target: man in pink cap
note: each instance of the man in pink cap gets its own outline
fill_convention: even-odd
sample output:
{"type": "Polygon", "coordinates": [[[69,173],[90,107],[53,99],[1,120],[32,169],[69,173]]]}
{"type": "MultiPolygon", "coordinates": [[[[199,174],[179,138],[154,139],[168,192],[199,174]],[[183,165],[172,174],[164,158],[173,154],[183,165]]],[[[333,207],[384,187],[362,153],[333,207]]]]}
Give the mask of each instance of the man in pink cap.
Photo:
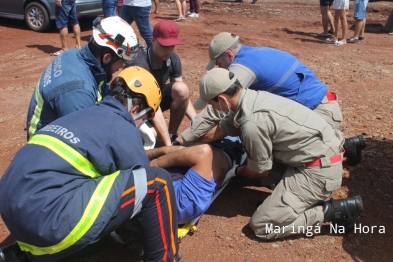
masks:
{"type": "Polygon", "coordinates": [[[174,51],[175,45],[183,45],[183,41],[178,38],[179,34],[179,27],[175,22],[164,20],[159,22],[154,26],[152,39],[152,47],[148,48],[146,53],[140,52],[130,65],[142,67],[150,71],[157,81],[162,92],[162,99],[160,107],[156,113],[152,123],[158,135],[163,141],[164,145],[169,146],[173,144],[180,144],[176,139],[178,129],[185,114],[191,120],[196,114],[194,107],[189,101],[189,89],[182,79],[182,70],[180,58],[174,51]],[[162,112],[170,109],[170,119],[168,128],[162,113],[162,112]]]}

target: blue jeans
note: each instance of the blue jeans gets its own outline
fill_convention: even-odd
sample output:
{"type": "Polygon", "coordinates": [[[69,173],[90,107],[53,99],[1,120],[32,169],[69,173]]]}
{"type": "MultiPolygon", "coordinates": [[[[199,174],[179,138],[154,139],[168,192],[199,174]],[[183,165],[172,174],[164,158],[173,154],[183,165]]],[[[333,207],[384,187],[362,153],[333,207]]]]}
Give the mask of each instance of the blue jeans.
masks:
{"type": "Polygon", "coordinates": [[[151,47],[152,43],[151,44],[152,30],[150,24],[150,16],[149,14],[151,6],[144,7],[140,7],[123,5],[122,9],[121,10],[120,17],[130,24],[134,21],[135,21],[138,28],[140,34],[144,39],[148,47],[151,47]]]}
{"type": "Polygon", "coordinates": [[[105,18],[107,17],[116,16],[117,10],[117,0],[102,0],[102,5],[103,13],[105,18]]]}

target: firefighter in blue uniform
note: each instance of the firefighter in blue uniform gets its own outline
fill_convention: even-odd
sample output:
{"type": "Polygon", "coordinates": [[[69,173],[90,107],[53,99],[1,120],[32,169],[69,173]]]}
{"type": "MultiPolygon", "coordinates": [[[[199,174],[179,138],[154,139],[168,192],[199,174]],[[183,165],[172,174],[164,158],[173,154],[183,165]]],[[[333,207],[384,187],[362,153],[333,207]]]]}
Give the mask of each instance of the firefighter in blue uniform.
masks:
{"type": "Polygon", "coordinates": [[[93,106],[109,93],[108,83],[112,78],[112,74],[124,66],[124,62],[131,62],[135,57],[139,48],[138,41],[132,27],[119,17],[111,17],[104,19],[97,18],[93,23],[93,36],[90,42],[81,49],[70,49],[55,58],[47,67],[44,71],[37,84],[32,96],[27,115],[27,128],[28,132],[27,136],[28,140],[35,132],[56,119],[70,113],[88,107],[93,106]]]}
{"type": "Polygon", "coordinates": [[[178,261],[177,212],[175,198],[170,175],[163,169],[151,166],[145,153],[138,128],[144,120],[152,118],[161,101],[161,93],[158,85],[153,76],[146,70],[138,67],[131,67],[122,71],[111,83],[113,96],[107,96],[97,105],[67,115],[54,121],[35,133],[24,147],[20,149],[0,181],[0,213],[6,225],[17,243],[0,250],[0,261],[13,261],[13,257],[20,258],[24,256],[33,261],[55,261],[71,255],[119,228],[133,217],[140,223],[144,242],[144,261],[178,261]]]}

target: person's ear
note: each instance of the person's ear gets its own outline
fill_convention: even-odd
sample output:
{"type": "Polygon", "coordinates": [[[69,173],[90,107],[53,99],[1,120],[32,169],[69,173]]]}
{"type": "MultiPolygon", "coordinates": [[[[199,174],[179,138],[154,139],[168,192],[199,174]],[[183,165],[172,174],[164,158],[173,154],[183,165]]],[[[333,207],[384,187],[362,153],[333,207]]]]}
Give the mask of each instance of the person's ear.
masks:
{"type": "Polygon", "coordinates": [[[103,56],[102,60],[104,64],[105,64],[109,63],[112,59],[111,54],[109,53],[105,53],[103,56]]]}
{"type": "Polygon", "coordinates": [[[133,105],[130,112],[132,116],[138,113],[139,113],[140,109],[140,106],[138,105],[133,105]]]}
{"type": "Polygon", "coordinates": [[[221,99],[221,102],[225,102],[224,103],[226,102],[226,98],[223,94],[221,94],[219,95],[218,96],[219,103],[221,99]]]}
{"type": "Polygon", "coordinates": [[[232,60],[235,58],[235,54],[230,50],[226,50],[225,53],[226,56],[232,60]]]}

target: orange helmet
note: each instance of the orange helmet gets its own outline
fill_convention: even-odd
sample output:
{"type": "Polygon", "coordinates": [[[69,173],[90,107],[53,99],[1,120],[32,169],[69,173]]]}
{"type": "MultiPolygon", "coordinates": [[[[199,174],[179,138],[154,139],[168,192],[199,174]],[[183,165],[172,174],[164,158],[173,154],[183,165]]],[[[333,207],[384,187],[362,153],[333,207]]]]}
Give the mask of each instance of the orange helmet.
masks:
{"type": "MultiPolygon", "coordinates": [[[[120,78],[124,81],[130,90],[134,93],[138,94],[143,95],[148,106],[153,112],[150,114],[148,119],[152,119],[159,106],[161,102],[162,96],[160,88],[155,78],[150,72],[143,68],[136,66],[131,66],[123,70],[117,75],[115,79],[120,78]]],[[[116,87],[113,79],[110,85],[110,89],[112,90],[116,87]]]]}

